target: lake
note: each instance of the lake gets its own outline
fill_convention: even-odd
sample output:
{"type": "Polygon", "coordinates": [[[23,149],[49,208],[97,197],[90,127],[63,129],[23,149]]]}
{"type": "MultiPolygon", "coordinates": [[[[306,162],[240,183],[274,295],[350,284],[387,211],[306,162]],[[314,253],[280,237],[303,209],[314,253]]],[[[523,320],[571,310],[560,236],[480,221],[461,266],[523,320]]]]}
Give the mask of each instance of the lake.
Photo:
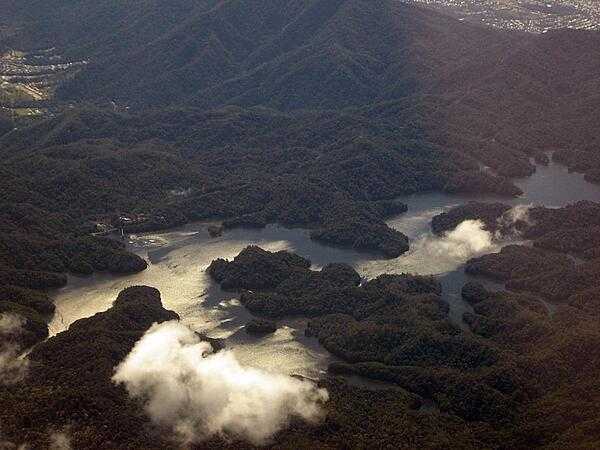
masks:
{"type": "Polygon", "coordinates": [[[149,261],[148,270],[125,278],[102,273],[87,277],[70,276],[68,285],[54,293],[56,313],[50,325],[51,336],[65,330],[74,321],[108,309],[121,290],[131,285],[150,285],[160,290],[164,306],[177,312],[185,324],[212,337],[224,338],[241,363],[270,370],[316,378],[325,372],[333,357],[313,339],[304,337],[306,321],[302,319],[281,320],[279,330],[272,335],[259,338],[247,336],[242,327],[252,317],[232,293],[222,291],[204,271],[215,258],[232,258],[248,245],[257,245],[269,251],[288,250],[310,259],[316,270],[329,262],[344,262],[350,264],[367,280],[384,273],[409,273],[434,275],[440,279],[444,289],[444,299],[450,304],[450,320],[463,327],[462,314],[471,307],[461,299],[460,290],[468,278],[463,269],[465,262],[471,257],[500,250],[502,246],[515,241],[498,242],[486,238],[486,231],[468,228],[461,235],[440,237],[432,235],[429,225],[432,217],[454,206],[471,200],[500,201],[513,205],[541,205],[557,207],[581,200],[600,201],[600,187],[586,182],[581,174],[571,173],[561,165],[551,163],[548,167],[540,166],[534,175],[515,182],[525,192],[522,197],[513,199],[428,193],[399,198],[410,207],[408,212],[388,220],[388,225],[405,233],[411,240],[411,250],[399,258],[389,259],[345,249],[328,247],[310,240],[308,231],[303,229],[288,229],[273,224],[263,229],[240,229],[227,231],[222,237],[211,238],[206,230],[208,223],[194,223],[165,233],[130,236],[129,248],[149,261]]]}

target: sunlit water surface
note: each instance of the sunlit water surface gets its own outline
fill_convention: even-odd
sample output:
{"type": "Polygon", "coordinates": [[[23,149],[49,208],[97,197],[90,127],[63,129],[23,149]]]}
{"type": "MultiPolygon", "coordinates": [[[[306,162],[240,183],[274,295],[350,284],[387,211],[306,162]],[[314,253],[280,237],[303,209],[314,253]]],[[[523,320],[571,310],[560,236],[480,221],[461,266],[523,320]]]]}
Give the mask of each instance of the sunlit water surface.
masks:
{"type": "MultiPolygon", "coordinates": [[[[499,199],[477,196],[464,196],[430,193],[401,198],[409,207],[409,212],[391,219],[388,224],[408,235],[411,241],[411,250],[400,258],[386,259],[350,250],[324,246],[309,239],[308,230],[288,229],[273,225],[261,230],[237,229],[217,238],[209,237],[205,224],[192,224],[166,233],[131,236],[130,248],[148,260],[149,268],[140,274],[124,277],[101,274],[83,278],[70,277],[68,286],[55,292],[56,314],[50,325],[51,335],[64,331],[74,321],[108,309],[121,290],[131,285],[148,285],[160,289],[164,306],[177,312],[185,324],[212,337],[226,338],[226,342],[242,363],[270,370],[316,378],[325,371],[332,358],[315,340],[304,336],[306,320],[292,319],[279,321],[280,327],[275,334],[261,338],[249,337],[242,328],[251,317],[232,293],[223,292],[204,271],[215,258],[232,258],[248,245],[257,245],[269,251],[286,250],[297,253],[311,260],[315,269],[331,262],[344,262],[352,265],[367,280],[384,273],[436,274],[444,288],[444,297],[450,306],[450,318],[462,327],[462,313],[471,309],[460,297],[460,289],[468,278],[463,269],[464,263],[471,257],[500,250],[507,242],[472,242],[472,233],[455,240],[432,235],[429,224],[433,216],[454,206],[470,200],[494,201],[499,199]]],[[[521,198],[501,201],[515,205],[537,204],[556,207],[582,200],[600,201],[600,187],[586,182],[581,174],[569,173],[564,167],[553,164],[547,167],[540,167],[534,176],[516,182],[525,193],[521,198]]]]}

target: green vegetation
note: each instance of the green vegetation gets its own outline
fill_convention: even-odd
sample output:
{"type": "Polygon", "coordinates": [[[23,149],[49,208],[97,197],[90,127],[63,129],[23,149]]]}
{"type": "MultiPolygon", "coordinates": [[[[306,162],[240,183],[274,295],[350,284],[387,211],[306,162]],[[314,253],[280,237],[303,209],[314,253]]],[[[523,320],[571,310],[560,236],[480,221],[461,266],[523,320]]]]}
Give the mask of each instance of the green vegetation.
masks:
{"type": "Polygon", "coordinates": [[[446,159],[442,151],[406,129],[382,122],[371,122],[359,113],[307,113],[297,116],[261,109],[228,108],[213,112],[185,109],[133,114],[108,113],[97,109],[77,111],[10,133],[0,140],[4,145],[0,151],[7,159],[3,183],[10,201],[67,213],[74,217],[110,216],[120,213],[145,213],[148,219],[128,228],[137,231],[169,227],[191,220],[221,218],[227,226],[263,226],[274,221],[289,226],[304,226],[314,229],[313,238],[336,245],[343,245],[396,257],[408,249],[406,237],[384,225],[384,217],[406,211],[406,206],[391,200],[398,195],[431,190],[476,190],[512,195],[515,188],[507,181],[482,174],[470,158],[446,159]],[[472,179],[474,184],[457,185],[472,179]]]}
{"type": "Polygon", "coordinates": [[[73,426],[73,445],[79,448],[125,448],[129,446],[140,448],[163,448],[166,444],[154,433],[148,434],[148,421],[140,407],[129,399],[124,389],[113,384],[111,380],[114,368],[129,352],[135,343],[153,323],[176,319],[176,314],[162,308],[159,291],[146,287],[132,287],[121,292],[110,310],[90,318],[77,321],[68,330],[37,346],[29,356],[30,364],[27,382],[8,387],[0,385],[3,406],[0,411],[4,440],[20,444],[26,443],[36,448],[48,448],[48,427],[57,427],[73,426]]]}
{"type": "Polygon", "coordinates": [[[440,235],[448,231],[454,230],[461,222],[468,220],[480,220],[484,225],[486,230],[493,232],[499,229],[499,225],[498,220],[508,211],[510,210],[510,206],[499,203],[492,203],[471,202],[455,207],[446,212],[439,214],[432,219],[431,226],[433,232],[440,235]]]}
{"type": "MultiPolygon", "coordinates": [[[[114,241],[92,235],[98,223],[135,232],[168,228],[194,220],[221,219],[225,228],[275,223],[310,228],[312,239],[396,258],[408,249],[407,237],[385,225],[385,218],[407,210],[395,197],[426,191],[486,193],[513,196],[521,193],[507,177],[526,176],[535,170],[529,157],[545,162],[545,150],[592,181],[600,181],[599,122],[600,39],[597,32],[561,30],[540,35],[509,34],[464,23],[393,0],[304,0],[278,1],[152,0],[116,2],[112,0],[7,0],[2,10],[12,32],[0,34],[0,50],[59,47],[67,59],[91,61],[76,77],[62,82],[44,120],[0,118],[0,308],[26,317],[25,345],[41,341],[48,331],[42,325],[54,308],[44,290],[64,285],[66,273],[88,274],[97,271],[128,273],[145,269],[145,262],[114,241]]],[[[232,262],[215,261],[209,273],[226,289],[243,289],[242,302],[255,313],[272,317],[293,314],[311,317],[308,331],[343,361],[331,367],[332,372],[386,381],[390,390],[367,390],[331,376],[325,382],[331,394],[327,420],[317,428],[296,423],[276,438],[276,448],[466,448],[597,447],[600,440],[598,293],[600,274],[600,207],[590,202],[559,209],[534,208],[519,230],[535,247],[514,247],[469,262],[469,272],[504,281],[513,292],[493,293],[471,284],[462,293],[474,310],[464,316],[468,331],[451,324],[437,281],[408,275],[383,276],[360,285],[360,276],[349,266],[332,264],[317,272],[302,257],[248,248],[232,262]],[[587,260],[579,266],[565,252],[587,260]],[[432,411],[418,410],[430,403],[432,411]]],[[[45,448],[48,430],[70,426],[75,448],[164,448],[170,445],[123,390],[110,383],[112,370],[152,322],[175,317],[161,308],[158,293],[145,287],[123,292],[111,310],[74,324],[70,330],[34,347],[28,381],[11,389],[0,387],[2,439],[45,448]]],[[[492,232],[505,205],[467,205],[434,220],[434,231],[442,233],[466,218],[481,219],[492,232]]],[[[206,448],[247,445],[216,440],[206,448]]]]}
{"type": "Polygon", "coordinates": [[[573,269],[574,265],[573,261],[565,255],[557,254],[526,246],[510,245],[503,248],[499,253],[486,255],[469,261],[465,270],[468,274],[483,276],[499,281],[507,281],[513,279],[538,275],[548,271],[573,269]]]}
{"type": "MultiPolygon", "coordinates": [[[[241,296],[243,304],[256,314],[272,317],[295,315],[312,317],[306,331],[342,360],[331,365],[329,374],[362,377],[388,383],[388,390],[395,386],[414,395],[418,406],[430,401],[436,407],[427,420],[454,419],[459,426],[462,440],[476,427],[478,441],[464,446],[496,448],[507,444],[515,448],[542,447],[560,437],[567,447],[580,442],[590,423],[597,423],[598,403],[593,399],[581,401],[580,386],[593,390],[597,384],[599,331],[596,323],[600,302],[598,294],[597,260],[576,267],[567,256],[530,247],[508,246],[500,253],[473,260],[468,267],[486,266],[486,270],[477,273],[509,281],[508,287],[528,290],[532,293],[490,292],[477,282],[465,285],[462,296],[473,305],[473,312],[463,316],[469,331],[454,326],[448,319],[448,307],[441,299],[441,286],[431,278],[406,275],[384,275],[358,286],[359,277],[351,268],[340,265],[327,266],[320,272],[308,270],[307,262],[286,252],[271,253],[250,246],[231,262],[216,260],[211,267],[211,273],[232,288],[244,289],[241,296]],[[582,401],[581,414],[564,414],[564,404],[582,401]],[[546,416],[552,426],[537,418],[546,416]],[[568,430],[577,430],[573,434],[563,435],[568,430]]],[[[582,216],[582,211],[574,206],[551,212],[555,217],[565,214],[582,216]]],[[[354,404],[362,421],[368,403],[354,404]]],[[[326,432],[318,429],[316,440],[322,439],[326,432]]],[[[395,405],[398,415],[408,407],[395,405]]],[[[447,423],[440,423],[444,431],[450,430],[447,423]]],[[[340,420],[347,424],[353,415],[340,420]]],[[[390,432],[381,430],[382,439],[390,432]]]]}
{"type": "Polygon", "coordinates": [[[269,320],[259,319],[254,319],[244,326],[244,330],[249,334],[260,335],[274,333],[277,329],[277,323],[269,320]]]}

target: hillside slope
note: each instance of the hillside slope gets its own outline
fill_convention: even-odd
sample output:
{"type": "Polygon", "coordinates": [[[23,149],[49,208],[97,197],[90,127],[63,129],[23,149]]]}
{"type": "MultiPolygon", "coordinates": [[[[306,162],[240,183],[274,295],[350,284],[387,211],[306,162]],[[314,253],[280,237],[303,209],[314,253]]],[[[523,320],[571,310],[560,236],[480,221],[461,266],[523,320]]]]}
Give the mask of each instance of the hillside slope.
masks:
{"type": "Polygon", "coordinates": [[[145,224],[143,229],[162,228],[195,219],[220,218],[229,226],[262,226],[272,222],[312,228],[314,238],[398,257],[407,248],[406,238],[383,224],[384,215],[404,211],[400,205],[381,204],[403,194],[426,191],[475,192],[516,195],[520,192],[505,178],[530,175],[534,169],[529,157],[557,149],[555,158],[600,179],[600,158],[597,151],[599,66],[600,38],[596,32],[559,31],[542,35],[511,34],[466,24],[442,15],[389,0],[191,1],[85,1],[9,2],[7,11],[22,28],[3,42],[28,47],[58,45],[66,57],[90,60],[87,66],[58,89],[56,116],[6,133],[0,139],[6,197],[9,202],[29,204],[86,219],[120,213],[141,213],[162,219],[145,224]],[[480,165],[491,167],[492,172],[479,170],[480,165]]]}
{"type": "Polygon", "coordinates": [[[396,103],[403,105],[398,114],[411,110],[422,118],[423,130],[435,144],[471,155],[504,176],[525,176],[533,170],[526,158],[546,150],[560,150],[560,160],[596,179],[600,170],[596,132],[600,125],[593,111],[599,107],[600,39],[598,32],[560,30],[540,35],[501,32],[469,24],[426,10],[389,0],[202,1],[180,0],[168,3],[151,0],[140,2],[38,1],[16,2],[13,13],[23,25],[18,43],[31,46],[57,46],[71,59],[91,62],[78,76],[62,85],[57,97],[66,101],[88,101],[140,107],[184,104],[207,109],[233,105],[244,107],[263,106],[283,111],[336,109],[396,103]],[[581,155],[592,164],[583,165],[581,155]]]}

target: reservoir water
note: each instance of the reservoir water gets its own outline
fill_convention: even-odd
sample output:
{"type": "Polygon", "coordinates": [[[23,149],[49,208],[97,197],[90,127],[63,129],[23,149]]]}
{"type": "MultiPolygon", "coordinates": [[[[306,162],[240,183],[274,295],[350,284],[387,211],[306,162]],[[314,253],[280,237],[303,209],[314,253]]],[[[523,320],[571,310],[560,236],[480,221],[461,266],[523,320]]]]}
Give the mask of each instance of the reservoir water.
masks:
{"type": "Polygon", "coordinates": [[[239,304],[235,294],[224,292],[206,275],[205,269],[215,258],[232,258],[248,245],[258,245],[267,250],[289,250],[311,260],[315,269],[331,262],[344,262],[352,265],[367,280],[384,273],[432,274],[439,278],[444,288],[444,297],[450,306],[450,318],[458,325],[462,325],[462,314],[470,308],[460,297],[460,290],[467,278],[463,269],[464,263],[471,257],[500,250],[507,243],[486,239],[486,232],[468,227],[460,234],[442,237],[432,235],[429,224],[432,217],[454,206],[471,200],[498,201],[514,205],[541,205],[557,207],[581,200],[600,201],[600,187],[586,182],[581,174],[571,173],[562,166],[552,163],[548,167],[540,166],[534,175],[515,182],[525,192],[522,197],[509,200],[478,196],[463,196],[433,193],[415,195],[398,199],[408,204],[410,211],[389,220],[388,224],[410,236],[411,250],[399,258],[387,259],[350,250],[325,246],[311,240],[306,229],[287,229],[273,224],[261,230],[251,229],[232,230],[217,238],[211,238],[206,229],[207,223],[195,223],[164,233],[130,237],[130,248],[149,261],[149,268],[141,273],[124,277],[101,274],[83,278],[70,276],[68,285],[54,293],[56,313],[50,325],[51,335],[66,330],[74,321],[108,309],[121,290],[131,285],[148,285],[160,289],[164,306],[177,312],[185,324],[212,337],[223,338],[243,364],[317,379],[333,358],[315,340],[304,336],[306,321],[301,319],[281,320],[278,332],[263,338],[249,337],[242,328],[252,316],[239,304]]]}

